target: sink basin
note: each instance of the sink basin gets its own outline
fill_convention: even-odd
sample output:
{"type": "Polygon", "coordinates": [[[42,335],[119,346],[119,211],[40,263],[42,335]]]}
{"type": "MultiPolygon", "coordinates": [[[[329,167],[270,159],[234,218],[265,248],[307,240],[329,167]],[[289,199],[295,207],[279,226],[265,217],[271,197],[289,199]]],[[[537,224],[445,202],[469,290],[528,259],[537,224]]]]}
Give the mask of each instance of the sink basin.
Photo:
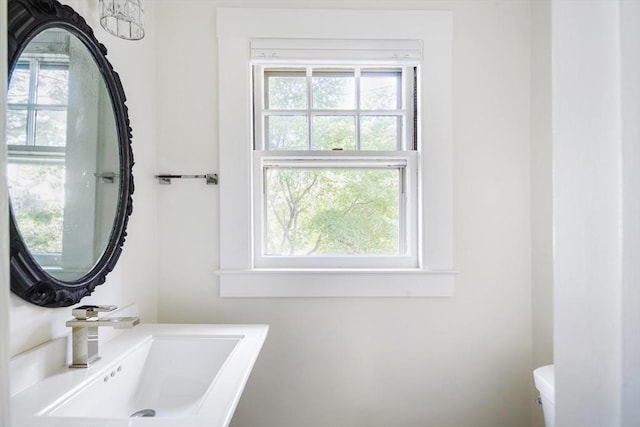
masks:
{"type": "Polygon", "coordinates": [[[159,426],[192,426],[223,427],[228,426],[243,389],[269,329],[264,325],[179,325],[143,324],[124,333],[101,347],[101,360],[87,369],[65,368],[11,398],[13,426],[72,426],[101,427],[150,425],[159,426]]]}
{"type": "Polygon", "coordinates": [[[76,417],[110,417],[127,418],[136,413],[158,416],[182,417],[196,414],[210,387],[214,385],[215,379],[241,338],[165,336],[151,336],[129,355],[111,366],[102,378],[95,379],[51,409],[43,411],[42,415],[76,417]],[[153,411],[140,412],[149,409],[153,411]]]}

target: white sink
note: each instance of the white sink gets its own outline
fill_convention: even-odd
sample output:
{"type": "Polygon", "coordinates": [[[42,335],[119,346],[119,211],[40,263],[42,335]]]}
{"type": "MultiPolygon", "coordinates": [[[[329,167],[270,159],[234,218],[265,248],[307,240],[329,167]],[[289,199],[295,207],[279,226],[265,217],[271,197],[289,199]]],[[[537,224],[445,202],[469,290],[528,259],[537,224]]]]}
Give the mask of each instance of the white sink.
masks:
{"type": "Polygon", "coordinates": [[[12,416],[15,427],[60,426],[110,427],[125,426],[151,426],[226,427],[229,423],[253,366],[265,340],[268,329],[266,325],[190,325],[142,324],[119,336],[101,347],[100,352],[102,359],[89,368],[65,368],[12,397],[12,416]]]}

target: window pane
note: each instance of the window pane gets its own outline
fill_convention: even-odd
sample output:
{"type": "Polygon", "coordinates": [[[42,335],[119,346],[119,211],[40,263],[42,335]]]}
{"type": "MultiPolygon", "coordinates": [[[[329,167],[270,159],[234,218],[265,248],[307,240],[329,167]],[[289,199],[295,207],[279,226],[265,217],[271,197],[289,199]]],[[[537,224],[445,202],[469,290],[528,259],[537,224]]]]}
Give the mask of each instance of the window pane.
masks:
{"type": "Polygon", "coordinates": [[[47,66],[46,64],[42,64],[38,75],[37,104],[64,105],[68,104],[68,70],[66,67],[54,66],[47,66]]]}
{"type": "Polygon", "coordinates": [[[30,251],[42,253],[60,253],[62,249],[65,168],[63,164],[31,163],[9,163],[8,168],[8,176],[9,188],[12,210],[21,234],[30,251]]]}
{"type": "Polygon", "coordinates": [[[266,144],[268,150],[305,150],[309,147],[307,143],[308,139],[307,134],[308,128],[306,116],[266,116],[265,121],[267,139],[266,144]]]}
{"type": "Polygon", "coordinates": [[[399,90],[401,79],[401,73],[377,72],[363,72],[361,76],[361,109],[368,110],[392,110],[400,108],[399,90]]]}
{"type": "Polygon", "coordinates": [[[282,256],[327,255],[399,255],[400,220],[399,207],[400,169],[380,169],[278,168],[266,168],[265,247],[266,255],[282,256]]]}
{"type": "Polygon", "coordinates": [[[66,141],[67,114],[66,110],[59,111],[53,110],[38,110],[36,113],[36,139],[35,144],[41,146],[66,146],[66,141]]]}
{"type": "Polygon", "coordinates": [[[352,116],[317,116],[313,118],[313,129],[312,150],[332,150],[336,149],[351,150],[355,150],[355,118],[352,116]]]}
{"type": "Polygon", "coordinates": [[[27,110],[19,110],[7,109],[7,144],[14,145],[27,145],[27,110]]]}
{"type": "Polygon", "coordinates": [[[26,104],[28,101],[29,93],[30,71],[28,66],[22,65],[17,65],[10,78],[10,81],[7,98],[7,103],[26,104]]]}
{"type": "Polygon", "coordinates": [[[284,110],[297,109],[306,109],[308,105],[307,98],[307,93],[305,71],[300,72],[292,72],[285,75],[273,75],[266,73],[268,91],[267,95],[266,108],[271,109],[280,109],[284,110]]]}
{"type": "Polygon", "coordinates": [[[353,72],[334,72],[322,71],[318,72],[314,71],[312,78],[312,96],[314,109],[355,109],[355,78],[353,72]]]}
{"type": "Polygon", "coordinates": [[[361,119],[361,150],[397,150],[400,148],[398,131],[401,118],[396,116],[363,116],[361,119]]]}

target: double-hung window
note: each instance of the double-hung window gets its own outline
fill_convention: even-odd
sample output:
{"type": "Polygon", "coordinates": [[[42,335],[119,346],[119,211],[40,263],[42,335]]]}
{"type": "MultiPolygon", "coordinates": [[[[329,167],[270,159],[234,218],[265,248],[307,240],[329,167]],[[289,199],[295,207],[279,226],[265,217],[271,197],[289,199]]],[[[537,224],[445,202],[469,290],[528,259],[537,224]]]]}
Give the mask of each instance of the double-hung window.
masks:
{"type": "Polygon", "coordinates": [[[254,123],[254,151],[253,160],[254,192],[253,214],[255,266],[262,267],[417,267],[417,186],[415,98],[416,66],[393,63],[352,65],[285,65],[259,61],[253,64],[254,123]]]}
{"type": "Polygon", "coordinates": [[[220,296],[249,297],[413,296],[449,296],[453,293],[451,125],[451,57],[452,17],[449,11],[382,10],[217,8],[220,184],[220,296]]]}

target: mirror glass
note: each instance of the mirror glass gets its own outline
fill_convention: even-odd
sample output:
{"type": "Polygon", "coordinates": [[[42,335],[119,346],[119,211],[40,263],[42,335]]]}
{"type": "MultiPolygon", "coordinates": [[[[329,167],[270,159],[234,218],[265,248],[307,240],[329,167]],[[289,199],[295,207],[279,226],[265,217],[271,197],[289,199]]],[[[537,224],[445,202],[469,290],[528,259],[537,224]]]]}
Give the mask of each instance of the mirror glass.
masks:
{"type": "Polygon", "coordinates": [[[8,178],[12,212],[19,234],[32,257],[48,274],[64,282],[77,280],[91,271],[105,251],[110,239],[118,206],[120,190],[120,166],[118,132],[110,95],[101,72],[92,54],[78,37],[63,28],[50,28],[41,32],[24,47],[10,74],[7,118],[8,178]]]}

